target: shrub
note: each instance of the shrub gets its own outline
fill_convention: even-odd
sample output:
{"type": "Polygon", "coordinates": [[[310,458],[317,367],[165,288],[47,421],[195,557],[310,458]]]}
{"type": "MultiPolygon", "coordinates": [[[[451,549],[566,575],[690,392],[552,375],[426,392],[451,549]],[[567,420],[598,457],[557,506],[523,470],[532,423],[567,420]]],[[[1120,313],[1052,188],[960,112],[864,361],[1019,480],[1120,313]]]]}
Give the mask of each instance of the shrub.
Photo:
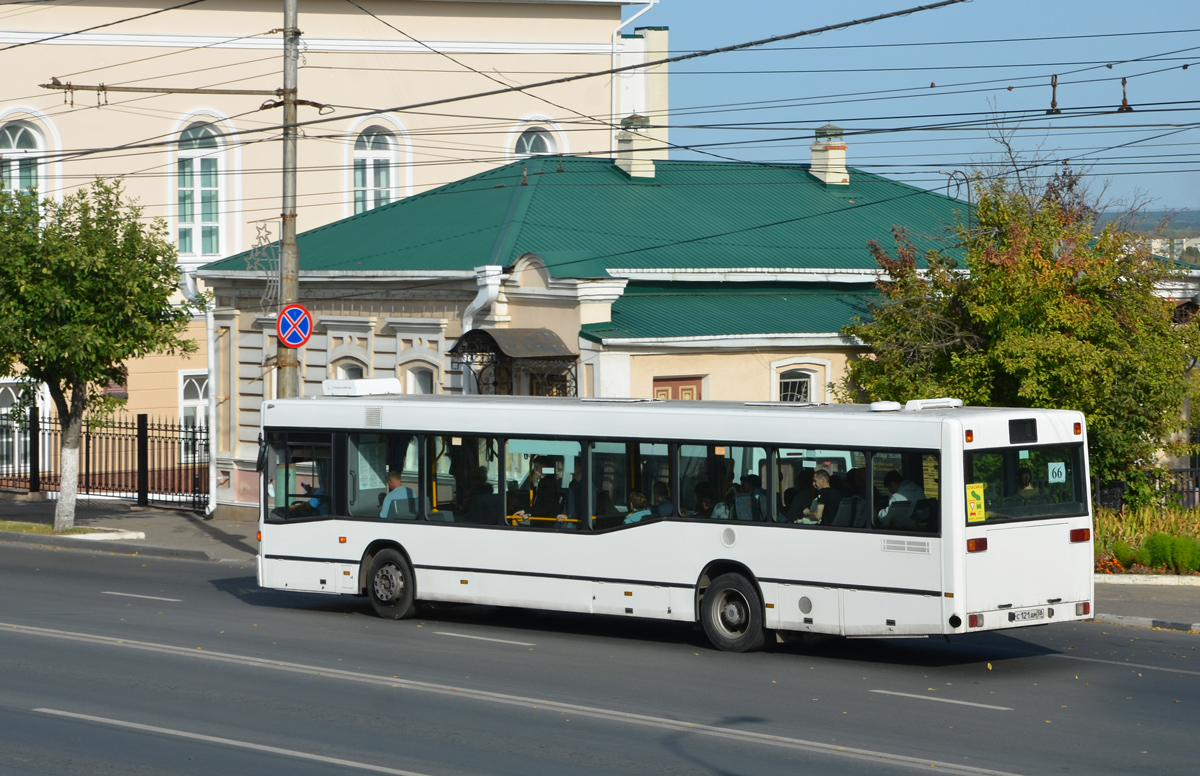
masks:
{"type": "Polygon", "coordinates": [[[1137,558],[1137,554],[1127,542],[1118,539],[1113,545],[1112,553],[1114,557],[1121,566],[1127,569],[1133,565],[1137,558]]]}
{"type": "Polygon", "coordinates": [[[1149,568],[1158,568],[1164,566],[1170,567],[1172,563],[1172,552],[1175,540],[1167,534],[1159,532],[1151,535],[1144,540],[1138,549],[1136,557],[1138,563],[1149,568]]]}
{"type": "Polygon", "coordinates": [[[1186,537],[1174,537],[1172,545],[1171,565],[1176,573],[1186,573],[1200,571],[1200,543],[1186,537]]]}

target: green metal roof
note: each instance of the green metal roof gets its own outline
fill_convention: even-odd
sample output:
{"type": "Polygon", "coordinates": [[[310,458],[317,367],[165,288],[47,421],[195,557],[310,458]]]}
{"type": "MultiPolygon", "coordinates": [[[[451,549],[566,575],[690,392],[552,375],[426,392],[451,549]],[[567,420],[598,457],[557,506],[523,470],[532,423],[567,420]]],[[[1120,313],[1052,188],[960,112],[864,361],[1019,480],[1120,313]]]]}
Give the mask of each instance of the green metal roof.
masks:
{"type": "Polygon", "coordinates": [[[585,324],[580,335],[594,342],[619,339],[665,338],[769,334],[836,334],[856,317],[868,317],[867,302],[879,299],[880,294],[874,287],[825,284],[742,283],[677,283],[655,284],[629,283],[623,295],[613,304],[611,322],[585,324]]]}
{"type": "MultiPolygon", "coordinates": [[[[509,265],[526,252],[540,255],[556,278],[606,277],[610,269],[707,269],[718,268],[875,269],[866,244],[872,238],[891,249],[893,225],[906,226],[921,255],[927,248],[953,249],[952,229],[966,205],[959,200],[851,168],[849,185],[826,186],[807,172],[808,166],[727,162],[655,161],[655,178],[632,180],[609,159],[538,157],[516,162],[303,233],[298,237],[301,271],[467,271],[484,264],[509,265]]],[[[205,266],[206,270],[246,270],[249,251],[205,266]]]]}

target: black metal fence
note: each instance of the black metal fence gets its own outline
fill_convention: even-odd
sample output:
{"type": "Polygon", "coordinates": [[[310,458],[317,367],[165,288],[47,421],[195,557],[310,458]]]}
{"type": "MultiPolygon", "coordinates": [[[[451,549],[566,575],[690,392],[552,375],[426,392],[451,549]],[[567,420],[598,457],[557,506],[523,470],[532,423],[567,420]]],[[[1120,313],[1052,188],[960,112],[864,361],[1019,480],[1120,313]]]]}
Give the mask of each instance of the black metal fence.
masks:
{"type": "MultiPolygon", "coordinates": [[[[80,444],[78,494],[134,499],[143,506],[152,502],[202,510],[208,500],[208,427],[186,425],[174,420],[151,420],[144,413],[132,418],[110,418],[102,420],[85,420],[80,444]]],[[[61,423],[55,415],[31,413],[27,418],[16,419],[3,412],[0,416],[0,488],[19,489],[34,492],[59,490],[61,482],[61,423]]]]}
{"type": "Polygon", "coordinates": [[[1189,508],[1200,508],[1200,468],[1170,470],[1157,479],[1157,486],[1160,493],[1164,494],[1167,503],[1189,508]]]}

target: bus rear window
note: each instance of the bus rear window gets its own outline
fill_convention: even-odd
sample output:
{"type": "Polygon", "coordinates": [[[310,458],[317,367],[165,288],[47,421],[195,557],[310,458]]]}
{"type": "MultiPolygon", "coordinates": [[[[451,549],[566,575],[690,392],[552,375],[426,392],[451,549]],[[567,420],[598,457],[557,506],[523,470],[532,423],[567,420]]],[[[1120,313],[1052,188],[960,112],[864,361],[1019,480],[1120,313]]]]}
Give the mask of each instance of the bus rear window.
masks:
{"type": "Polygon", "coordinates": [[[967,452],[965,476],[968,524],[996,521],[1037,519],[1086,514],[1089,498],[1083,470],[1081,445],[1057,445],[1059,446],[1019,447],[967,452]]]}

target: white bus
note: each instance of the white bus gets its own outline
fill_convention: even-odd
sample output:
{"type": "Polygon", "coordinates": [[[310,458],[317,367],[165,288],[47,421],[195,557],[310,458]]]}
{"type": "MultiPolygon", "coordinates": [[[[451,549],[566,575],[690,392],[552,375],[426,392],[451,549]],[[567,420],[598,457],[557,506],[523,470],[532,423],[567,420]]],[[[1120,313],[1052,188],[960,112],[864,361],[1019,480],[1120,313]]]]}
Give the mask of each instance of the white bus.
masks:
{"type": "Polygon", "coordinates": [[[866,637],[956,634],[1090,618],[1093,595],[1091,516],[1084,419],[1080,412],[963,407],[954,399],[859,405],[831,405],[471,396],[373,396],[266,401],[263,407],[262,490],[258,583],[267,588],[366,596],[382,618],[410,618],[419,602],[455,602],[700,622],[715,647],[736,652],[759,648],[768,636],[800,632],[866,637]]]}

